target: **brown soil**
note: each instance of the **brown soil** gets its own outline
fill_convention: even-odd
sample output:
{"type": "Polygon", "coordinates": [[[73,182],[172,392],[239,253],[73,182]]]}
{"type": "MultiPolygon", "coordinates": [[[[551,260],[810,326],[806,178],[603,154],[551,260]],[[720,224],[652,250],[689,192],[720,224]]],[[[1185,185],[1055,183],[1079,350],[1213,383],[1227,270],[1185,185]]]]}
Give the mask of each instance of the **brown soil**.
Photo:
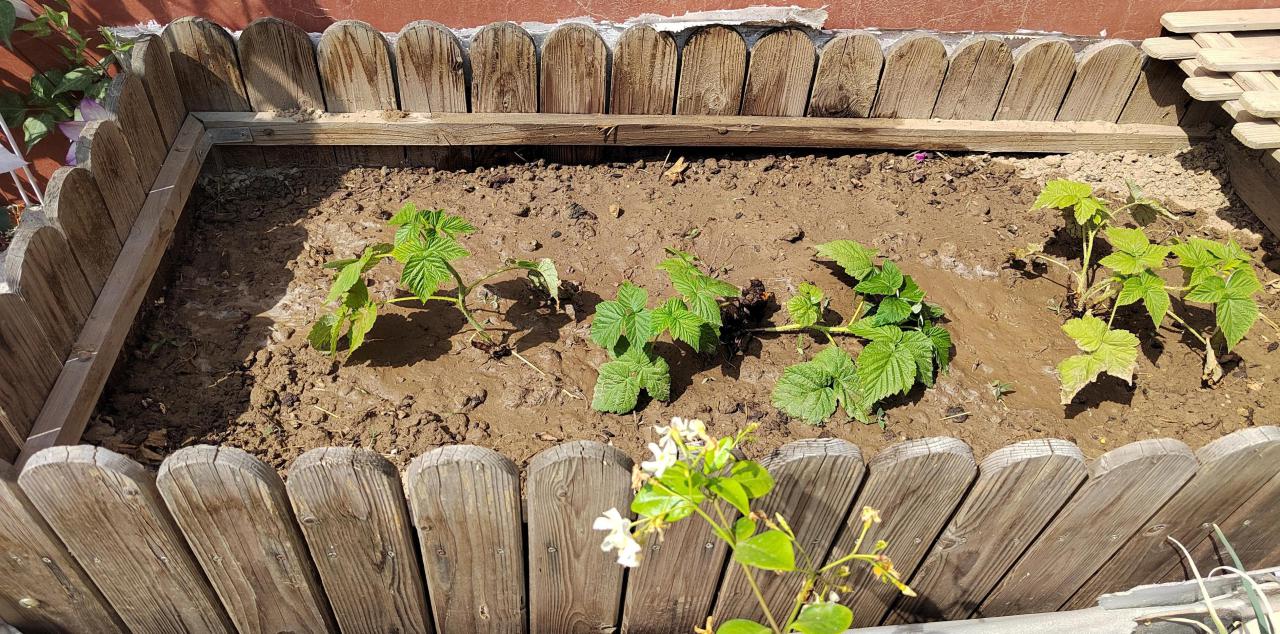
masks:
{"type": "MultiPolygon", "coordinates": [[[[1061,280],[1029,277],[1004,266],[1008,251],[1053,237],[1062,220],[1056,212],[1028,211],[1043,180],[1069,173],[1114,189],[1126,176],[1139,179],[1153,196],[1169,191],[1183,222],[1158,226],[1157,233],[1236,238],[1264,264],[1264,311],[1274,318],[1280,305],[1276,242],[1222,189],[1223,171],[1212,144],[1177,156],[1103,155],[1003,159],[984,156],[932,157],[921,165],[903,155],[692,157],[682,184],[665,180],[663,159],[571,167],[526,164],[453,172],[420,169],[288,170],[232,172],[204,180],[192,203],[192,234],[176,247],[176,269],[163,297],[138,323],[139,340],[110,384],[86,437],[153,463],[179,447],[201,442],[237,445],[280,467],[313,446],[355,445],[373,448],[400,464],[440,444],[465,442],[495,448],[519,462],[567,438],[604,440],[640,457],[652,426],[678,416],[704,418],[719,433],[756,421],[761,424],[756,452],[805,436],[831,435],[849,439],[869,453],[903,439],[942,435],[963,438],[980,456],[1014,441],[1040,437],[1066,437],[1092,457],[1135,439],[1170,436],[1196,447],[1239,428],[1275,421],[1280,373],[1277,333],[1259,322],[1216,388],[1201,388],[1199,357],[1178,332],[1167,328],[1153,338],[1149,321],[1135,312],[1122,325],[1146,335],[1135,387],[1111,379],[1090,387],[1070,407],[1059,406],[1054,364],[1075,349],[1061,331],[1061,280]],[[588,408],[597,369],[607,358],[588,338],[593,306],[626,279],[668,296],[665,278],[654,269],[667,245],[695,252],[738,286],[756,278],[783,298],[806,279],[835,297],[834,313],[849,314],[851,292],[833,269],[812,260],[814,244],[841,238],[857,239],[899,262],[948,313],[956,347],[954,365],[936,386],[887,403],[883,428],[837,417],[821,428],[788,419],[770,405],[770,392],[783,367],[802,359],[793,336],[754,340],[744,356],[700,358],[682,346],[660,345],[673,367],[674,401],[645,403],[634,415],[602,415],[588,408]],[[511,356],[497,361],[468,344],[471,335],[457,312],[442,303],[425,308],[401,304],[384,312],[365,347],[350,357],[330,358],[307,347],[304,336],[319,310],[333,273],[320,265],[391,237],[384,220],[406,200],[459,212],[481,228],[464,242],[475,255],[460,267],[471,278],[511,257],[550,257],[580,290],[563,313],[551,313],[522,280],[499,278],[480,291],[474,303],[527,359],[555,378],[550,381],[511,356]],[[1008,382],[1014,392],[997,399],[992,383],[1008,382]]],[[[392,266],[373,272],[375,295],[393,293],[392,266]]],[[[1204,325],[1212,316],[1193,310],[1194,320],[1204,325]]]]}

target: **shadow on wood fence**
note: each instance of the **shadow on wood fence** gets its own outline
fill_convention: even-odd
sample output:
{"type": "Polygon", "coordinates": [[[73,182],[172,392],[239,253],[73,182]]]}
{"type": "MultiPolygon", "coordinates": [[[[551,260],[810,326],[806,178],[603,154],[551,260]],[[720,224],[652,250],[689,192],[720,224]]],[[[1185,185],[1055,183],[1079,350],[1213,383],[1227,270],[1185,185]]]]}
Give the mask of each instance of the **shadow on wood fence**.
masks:
{"type": "MultiPolygon", "coordinates": [[[[315,448],[292,463],[287,479],[238,448],[187,447],[166,458],[156,474],[107,449],[84,446],[46,448],[31,458],[19,474],[0,462],[0,617],[27,632],[295,631],[400,632],[677,632],[714,620],[761,616],[741,577],[726,565],[727,549],[695,518],[670,529],[664,540],[649,544],[640,567],[624,570],[604,551],[590,522],[605,510],[629,506],[632,460],[613,447],[583,440],[552,447],[530,459],[522,495],[518,467],[497,452],[473,446],[446,446],[418,456],[402,475],[379,454],[356,448],[315,448]]],[[[1087,463],[1073,443],[1037,439],[1010,445],[976,463],[967,445],[953,438],[916,439],[891,447],[866,463],[857,446],[835,438],[788,443],[762,460],[778,482],[760,508],[787,517],[810,553],[844,552],[858,535],[862,506],[879,508],[885,521],[872,530],[920,597],[905,599],[861,570],[852,579],[856,590],[842,597],[861,626],[1049,611],[1091,606],[1097,595],[1144,583],[1183,578],[1183,566],[1166,536],[1190,546],[1203,571],[1217,559],[1205,527],[1219,522],[1249,569],[1280,563],[1274,531],[1280,508],[1280,428],[1260,427],[1235,432],[1194,453],[1176,440],[1135,441],[1087,463]]],[[[769,575],[761,586],[768,602],[788,605],[798,589],[793,578],[769,575]]]]}

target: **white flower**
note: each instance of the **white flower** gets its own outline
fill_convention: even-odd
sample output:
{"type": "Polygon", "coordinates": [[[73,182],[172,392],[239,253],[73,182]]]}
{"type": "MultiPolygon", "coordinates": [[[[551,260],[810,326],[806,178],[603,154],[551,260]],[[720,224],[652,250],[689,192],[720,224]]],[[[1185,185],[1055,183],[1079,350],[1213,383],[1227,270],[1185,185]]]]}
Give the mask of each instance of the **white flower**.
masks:
{"type": "Polygon", "coordinates": [[[649,443],[648,448],[653,454],[653,460],[641,462],[641,469],[655,477],[661,477],[666,469],[678,462],[678,448],[671,440],[669,436],[664,436],[657,444],[649,443]]]}
{"type": "Polygon", "coordinates": [[[629,519],[622,516],[616,508],[611,508],[593,522],[593,529],[609,531],[601,545],[601,551],[606,552],[613,550],[618,550],[618,564],[628,567],[634,567],[638,565],[641,546],[632,536],[630,530],[631,523],[629,519]]]}
{"type": "Polygon", "coordinates": [[[26,3],[19,0],[8,0],[14,9],[15,18],[30,21],[37,19],[32,10],[26,3]]]}
{"type": "Polygon", "coordinates": [[[698,440],[706,436],[706,427],[704,422],[700,420],[694,419],[685,420],[678,417],[673,417],[672,422],[672,426],[679,437],[687,442],[698,440]]]}

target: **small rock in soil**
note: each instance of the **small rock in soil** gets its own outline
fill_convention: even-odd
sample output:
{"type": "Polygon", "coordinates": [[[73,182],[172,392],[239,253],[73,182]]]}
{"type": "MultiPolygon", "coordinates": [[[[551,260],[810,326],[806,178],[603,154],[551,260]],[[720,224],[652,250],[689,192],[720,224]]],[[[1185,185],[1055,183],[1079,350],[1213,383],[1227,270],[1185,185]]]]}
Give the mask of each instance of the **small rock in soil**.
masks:
{"type": "Polygon", "coordinates": [[[794,243],[800,241],[805,235],[804,230],[799,225],[791,224],[779,238],[779,240],[794,243]]]}
{"type": "Polygon", "coordinates": [[[957,423],[965,423],[969,417],[969,415],[963,407],[957,406],[950,406],[945,411],[945,418],[948,422],[957,423]]]}
{"type": "Polygon", "coordinates": [[[561,231],[557,230],[555,230],[550,234],[552,238],[559,238],[563,235],[561,231]]]}
{"type": "Polygon", "coordinates": [[[542,247],[542,245],[539,241],[532,239],[520,242],[520,247],[523,251],[528,252],[532,252],[536,251],[542,247]]]}
{"type": "Polygon", "coordinates": [[[615,203],[615,204],[610,205],[609,210],[610,215],[616,218],[622,217],[623,211],[621,206],[615,203]]]}
{"type": "Polygon", "coordinates": [[[597,219],[596,215],[584,207],[580,203],[572,202],[568,205],[567,212],[568,219],[576,221],[583,220],[593,221],[597,219]]]}
{"type": "Polygon", "coordinates": [[[514,182],[515,178],[506,173],[501,173],[489,176],[486,182],[489,187],[494,189],[498,189],[507,184],[514,182]]]}

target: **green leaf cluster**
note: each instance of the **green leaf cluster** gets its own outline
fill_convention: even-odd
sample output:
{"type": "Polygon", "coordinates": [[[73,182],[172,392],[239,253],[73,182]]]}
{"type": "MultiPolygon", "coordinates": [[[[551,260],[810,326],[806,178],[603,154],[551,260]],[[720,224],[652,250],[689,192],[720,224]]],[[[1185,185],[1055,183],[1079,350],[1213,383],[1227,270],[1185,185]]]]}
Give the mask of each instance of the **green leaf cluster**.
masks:
{"type": "Polygon", "coordinates": [[[1093,188],[1089,184],[1063,179],[1056,179],[1048,182],[1033,204],[1033,208],[1052,208],[1068,212],[1068,217],[1072,219],[1078,227],[1084,228],[1097,227],[1110,219],[1111,215],[1106,203],[1094,195],[1093,188]]]}
{"type": "Polygon", "coordinates": [[[720,300],[738,295],[739,288],[704,273],[697,265],[697,258],[691,254],[673,249],[666,249],[671,256],[656,267],[667,274],[677,295],[669,298],[655,309],[648,308],[649,292],[629,281],[619,287],[615,299],[598,303],[591,327],[591,339],[608,352],[612,360],[602,366],[592,399],[592,407],[598,411],[626,414],[637,406],[641,389],[657,400],[668,400],[670,396],[669,365],[654,352],[652,342],[666,333],[700,353],[710,353],[717,347],[722,324],[720,300]]]}
{"type": "Polygon", "coordinates": [[[1068,405],[1078,392],[1103,373],[1119,378],[1131,384],[1137,361],[1139,340],[1135,335],[1123,329],[1112,329],[1102,319],[1088,314],[1069,321],[1061,327],[1083,353],[1069,357],[1058,364],[1057,369],[1061,384],[1061,404],[1068,405]]]}
{"type": "Polygon", "coordinates": [[[457,236],[474,232],[476,228],[462,218],[448,214],[442,210],[420,210],[412,203],[406,203],[388,222],[397,228],[390,255],[402,264],[401,285],[423,301],[428,301],[445,281],[459,280],[451,262],[469,256],[469,252],[456,241],[457,236]]]}
{"type": "Polygon", "coordinates": [[[1100,260],[1099,264],[1112,270],[1113,274],[1112,280],[1120,285],[1115,304],[1122,306],[1142,302],[1157,329],[1162,323],[1172,303],[1163,279],[1157,274],[1170,252],[1170,247],[1151,243],[1142,228],[1107,227],[1105,234],[1114,252],[1100,260]]]}
{"type": "Polygon", "coordinates": [[[819,288],[805,282],[786,304],[790,329],[852,335],[867,341],[856,359],[833,343],[810,360],[786,368],[775,387],[772,398],[774,405],[787,414],[817,425],[842,408],[854,419],[867,423],[877,403],[888,397],[909,392],[917,382],[932,387],[937,372],[945,370],[950,363],[951,334],[936,322],[945,315],[942,307],[927,301],[925,292],[891,260],[876,264],[876,252],[850,240],[839,240],[817,246],[818,257],[830,258],[857,282],[853,289],[859,301],[849,325],[830,327],[819,323],[828,301],[819,288]]]}
{"type": "Polygon", "coordinates": [[[372,328],[378,316],[378,303],[371,298],[364,278],[365,274],[390,252],[391,244],[378,244],[365,249],[360,258],[327,263],[325,268],[337,268],[339,272],[326,298],[326,303],[339,302],[336,310],[321,317],[313,326],[308,336],[308,341],[314,348],[332,354],[337,352],[340,341],[344,335],[348,338],[348,351],[354,351],[362,345],[367,334],[372,328]]]}
{"type": "Polygon", "coordinates": [[[1186,301],[1213,305],[1216,325],[1222,334],[1228,351],[1232,350],[1259,319],[1259,308],[1255,295],[1263,288],[1252,265],[1252,260],[1234,240],[1224,244],[1198,238],[1190,238],[1171,247],[1184,274],[1188,289],[1184,297],[1186,301]]]}

